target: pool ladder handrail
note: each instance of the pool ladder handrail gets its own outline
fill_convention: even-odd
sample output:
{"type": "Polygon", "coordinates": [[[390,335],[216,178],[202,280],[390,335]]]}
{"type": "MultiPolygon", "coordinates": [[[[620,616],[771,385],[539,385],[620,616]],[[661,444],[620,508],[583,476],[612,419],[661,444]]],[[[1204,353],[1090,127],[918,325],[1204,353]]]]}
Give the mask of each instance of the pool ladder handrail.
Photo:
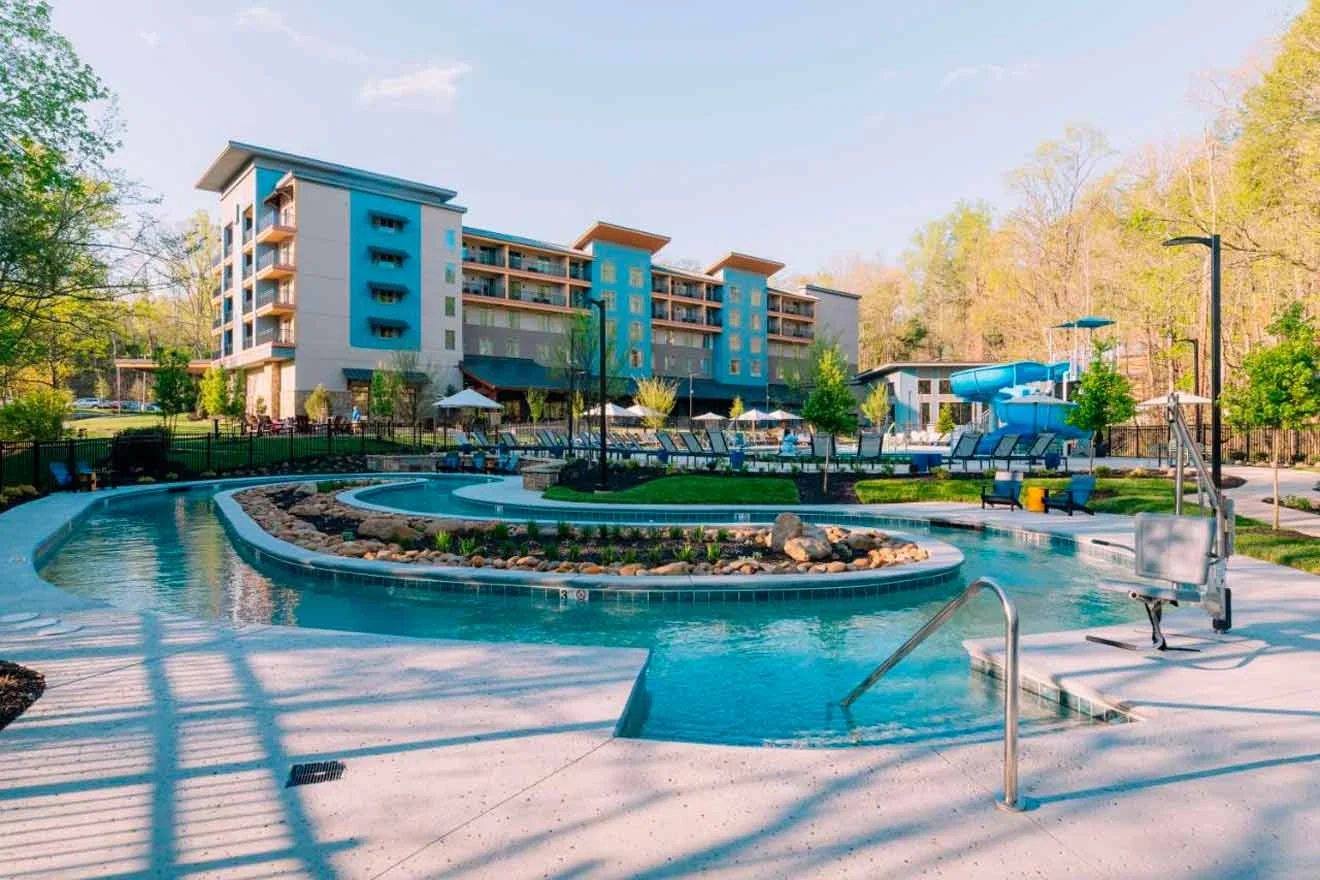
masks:
{"type": "Polygon", "coordinates": [[[842,706],[846,709],[945,623],[964,605],[983,590],[990,590],[998,596],[1005,618],[1004,706],[1005,710],[1004,743],[1004,786],[1002,798],[995,802],[1002,809],[1015,812],[1027,809],[1018,792],[1018,732],[1020,707],[1019,620],[1015,605],[1004,589],[992,579],[983,577],[972,582],[957,596],[945,605],[911,637],[852,690],[842,702],[842,706]]]}

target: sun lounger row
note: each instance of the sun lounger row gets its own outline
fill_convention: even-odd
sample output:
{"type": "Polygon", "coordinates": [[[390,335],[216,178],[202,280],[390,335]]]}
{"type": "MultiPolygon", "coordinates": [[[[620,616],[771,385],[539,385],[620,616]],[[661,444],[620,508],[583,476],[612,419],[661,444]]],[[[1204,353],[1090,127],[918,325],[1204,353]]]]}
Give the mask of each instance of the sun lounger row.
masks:
{"type": "Polygon", "coordinates": [[[977,449],[982,445],[983,434],[969,431],[958,438],[949,454],[950,463],[959,462],[966,471],[970,462],[976,462],[992,466],[1001,461],[1006,468],[1011,468],[1013,462],[1025,462],[1029,468],[1044,460],[1057,438],[1056,433],[1044,432],[1024,440],[1023,435],[1005,434],[998,438],[988,450],[977,449]]]}

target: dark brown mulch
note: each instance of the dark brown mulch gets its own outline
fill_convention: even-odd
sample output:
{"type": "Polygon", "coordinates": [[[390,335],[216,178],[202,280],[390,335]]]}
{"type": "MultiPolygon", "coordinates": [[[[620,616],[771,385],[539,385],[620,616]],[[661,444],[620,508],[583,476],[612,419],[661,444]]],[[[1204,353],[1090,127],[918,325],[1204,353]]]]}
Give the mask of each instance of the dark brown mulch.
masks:
{"type": "Polygon", "coordinates": [[[827,490],[822,490],[822,475],[818,473],[801,473],[790,475],[798,489],[800,504],[859,504],[855,486],[858,481],[876,478],[876,474],[830,473],[827,490]]]}
{"type": "Polygon", "coordinates": [[[44,676],[40,673],[0,659],[0,731],[18,717],[43,694],[45,686],[44,676]]]}

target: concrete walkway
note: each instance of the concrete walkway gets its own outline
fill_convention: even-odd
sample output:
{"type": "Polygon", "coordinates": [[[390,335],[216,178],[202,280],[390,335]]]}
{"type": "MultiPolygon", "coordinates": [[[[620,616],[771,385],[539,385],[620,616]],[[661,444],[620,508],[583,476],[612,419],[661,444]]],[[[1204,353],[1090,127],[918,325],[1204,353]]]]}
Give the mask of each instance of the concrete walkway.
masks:
{"type": "MultiPolygon", "coordinates": [[[[0,551],[19,562],[0,596],[0,615],[21,606],[81,628],[58,636],[0,626],[0,655],[43,670],[50,688],[32,710],[0,734],[0,877],[449,877],[512,878],[737,877],[1315,877],[1320,869],[1320,578],[1240,557],[1230,564],[1237,627],[1214,638],[1200,610],[1174,611],[1168,629],[1196,637],[1207,651],[1177,656],[1100,649],[1073,632],[1032,637],[1024,642],[1024,663],[1032,673],[1127,706],[1141,721],[1036,734],[1023,742],[1022,783],[1038,806],[1025,814],[1002,814],[991,806],[1002,772],[1000,739],[849,749],[758,749],[618,738],[613,730],[645,655],[639,651],[413,640],[271,627],[229,628],[185,619],[92,607],[39,581],[29,565],[32,543],[85,501],[61,495],[0,516],[0,551]],[[292,762],[343,759],[348,769],[339,782],[283,788],[292,762]]],[[[999,512],[986,519],[1093,540],[1131,540],[1124,517],[1049,517],[999,512]]],[[[904,505],[891,512],[976,521],[986,515],[968,505],[904,505]]],[[[1127,626],[1109,632],[1134,641],[1142,631],[1127,626]]]]}
{"type": "MultiPolygon", "coordinates": [[[[1274,493],[1272,471],[1269,467],[1234,466],[1222,468],[1226,475],[1240,477],[1246,481],[1245,485],[1224,491],[1233,501],[1236,513],[1269,524],[1273,522],[1274,506],[1264,502],[1264,498],[1272,497],[1274,493]]],[[[1320,480],[1320,472],[1282,467],[1279,472],[1280,492],[1282,496],[1297,495],[1320,501],[1314,488],[1320,480]]],[[[1283,507],[1279,512],[1281,528],[1291,529],[1313,537],[1320,537],[1320,515],[1283,507]]]]}

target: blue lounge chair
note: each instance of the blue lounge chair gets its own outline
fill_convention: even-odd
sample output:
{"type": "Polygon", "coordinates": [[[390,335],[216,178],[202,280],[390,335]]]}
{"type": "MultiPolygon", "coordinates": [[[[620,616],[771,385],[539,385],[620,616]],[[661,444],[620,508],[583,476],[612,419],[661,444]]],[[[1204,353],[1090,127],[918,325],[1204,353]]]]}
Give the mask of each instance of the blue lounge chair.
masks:
{"type": "Polygon", "coordinates": [[[948,456],[951,464],[955,462],[961,462],[965,473],[969,461],[976,459],[976,450],[982,435],[977,432],[969,432],[963,434],[955,443],[948,456]]]}
{"type": "Polygon", "coordinates": [[[982,509],[1001,505],[1007,506],[1011,509],[1022,509],[1020,498],[1022,487],[1022,474],[1018,472],[998,471],[990,487],[982,485],[980,496],[982,509]]]}
{"type": "Polygon", "coordinates": [[[1047,491],[1044,499],[1046,514],[1052,509],[1065,511],[1070,516],[1076,511],[1081,511],[1090,515],[1094,513],[1086,506],[1095,487],[1095,477],[1091,475],[1076,475],[1071,477],[1066,488],[1053,492],[1047,491]]]}
{"type": "Polygon", "coordinates": [[[77,485],[75,479],[64,462],[58,461],[53,461],[48,464],[49,470],[57,488],[67,490],[76,489],[77,485]]]}

